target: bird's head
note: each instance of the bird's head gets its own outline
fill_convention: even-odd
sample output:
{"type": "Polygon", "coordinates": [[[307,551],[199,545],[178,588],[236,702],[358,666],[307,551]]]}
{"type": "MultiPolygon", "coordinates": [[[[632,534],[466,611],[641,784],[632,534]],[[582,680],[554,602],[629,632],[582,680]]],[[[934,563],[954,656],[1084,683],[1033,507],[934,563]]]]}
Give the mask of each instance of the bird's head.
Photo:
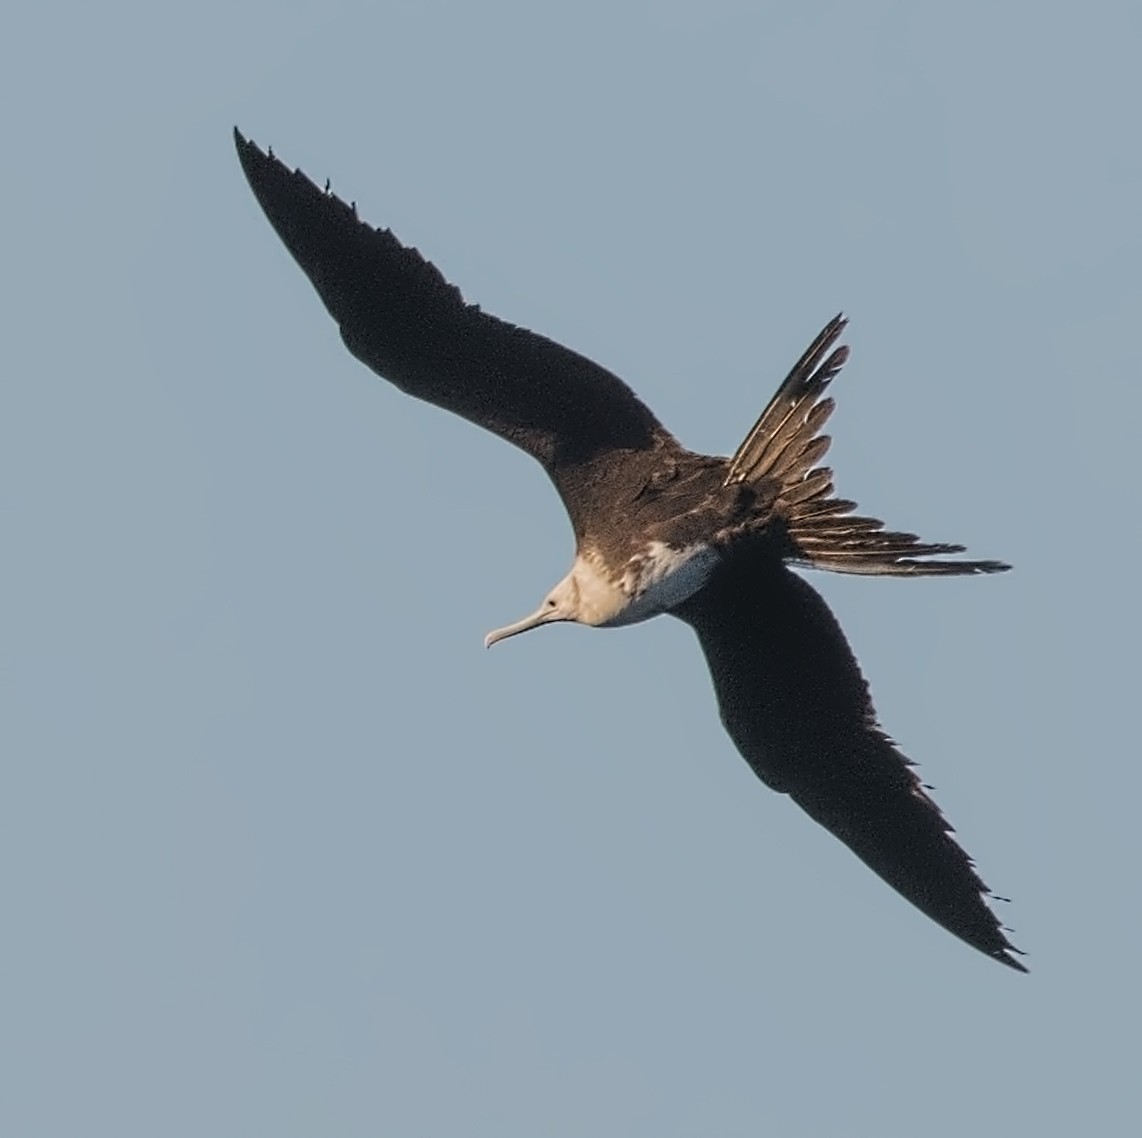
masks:
{"type": "Polygon", "coordinates": [[[550,591],[538,609],[530,615],[517,622],[491,632],[485,637],[485,646],[490,647],[496,642],[545,624],[569,621],[594,626],[606,623],[626,605],[627,599],[617,586],[609,582],[589,560],[579,555],[568,574],[550,591]]]}

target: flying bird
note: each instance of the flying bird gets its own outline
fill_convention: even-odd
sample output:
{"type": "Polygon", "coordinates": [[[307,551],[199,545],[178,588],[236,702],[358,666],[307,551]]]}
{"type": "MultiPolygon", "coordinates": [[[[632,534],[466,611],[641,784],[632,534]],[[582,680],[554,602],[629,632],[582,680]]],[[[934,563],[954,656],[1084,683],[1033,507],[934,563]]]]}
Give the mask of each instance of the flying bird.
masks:
{"type": "Polygon", "coordinates": [[[990,892],[907,759],[878,725],[870,694],[840,627],[821,597],[790,565],[865,575],[932,576],[996,573],[1009,567],[995,560],[953,560],[965,547],[925,541],[855,512],[857,503],[835,496],[832,470],[820,465],[830,441],[822,432],[835,404],[825,393],[847,358],[842,315],[831,320],[801,356],[732,458],[709,456],[685,449],[626,384],[606,369],[563,345],[480,311],[413,247],[360,221],[354,208],[234,131],[238,155],[248,183],[275,231],[315,287],[352,355],[400,389],[488,429],[537,459],[557,488],[573,527],[577,550],[570,570],[531,615],[487,635],[487,645],[560,620],[613,628],[668,613],[693,628],[709,665],[723,726],[763,783],[791,798],[909,901],[950,932],[1002,964],[1027,971],[988,902],[990,892]]]}

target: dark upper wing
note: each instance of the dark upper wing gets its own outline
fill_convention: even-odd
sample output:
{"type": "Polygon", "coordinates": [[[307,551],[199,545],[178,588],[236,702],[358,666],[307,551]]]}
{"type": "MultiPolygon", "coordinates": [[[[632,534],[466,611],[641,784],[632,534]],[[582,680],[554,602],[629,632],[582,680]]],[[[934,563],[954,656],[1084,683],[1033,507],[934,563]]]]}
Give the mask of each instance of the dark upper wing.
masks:
{"type": "Polygon", "coordinates": [[[774,789],[785,792],[899,892],[946,929],[1002,963],[1026,972],[985,898],[989,891],[905,758],[878,726],[866,685],[839,626],[819,594],[763,547],[757,544],[738,550],[717,570],[709,585],[674,613],[695,628],[711,669],[723,723],[756,774],[774,789]]]}
{"type": "Polygon", "coordinates": [[[617,451],[636,451],[676,445],[646,406],[611,372],[549,339],[497,319],[464,302],[462,294],[413,248],[404,247],[388,230],[376,229],[358,220],[356,210],[235,132],[238,154],[248,182],[276,232],[317,289],[327,309],[340,326],[344,342],[356,357],[407,393],[454,412],[520,446],[545,466],[562,492],[561,472],[574,468],[576,483],[592,483],[583,468],[617,451]]]}

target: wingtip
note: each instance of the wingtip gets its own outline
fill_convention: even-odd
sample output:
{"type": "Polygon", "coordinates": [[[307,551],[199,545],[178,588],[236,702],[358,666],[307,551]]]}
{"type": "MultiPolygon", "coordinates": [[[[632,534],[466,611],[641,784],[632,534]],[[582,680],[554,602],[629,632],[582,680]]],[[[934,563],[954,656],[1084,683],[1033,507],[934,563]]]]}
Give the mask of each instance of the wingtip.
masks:
{"type": "Polygon", "coordinates": [[[253,142],[242,133],[239,127],[235,125],[232,132],[234,143],[240,157],[247,155],[251,150],[260,152],[256,144],[253,142]]]}
{"type": "Polygon", "coordinates": [[[239,164],[254,195],[277,229],[275,201],[285,191],[282,187],[298,182],[299,177],[304,182],[308,181],[300,171],[292,171],[281,162],[274,153],[272,146],[262,149],[255,141],[246,137],[236,125],[232,131],[239,164]]]}
{"type": "Polygon", "coordinates": [[[1026,954],[1012,945],[991,954],[994,959],[1016,971],[1028,975],[1030,971],[1017,957],[1026,954]]]}
{"type": "Polygon", "coordinates": [[[264,151],[256,142],[244,135],[236,125],[232,132],[235,146],[240,162],[247,175],[251,176],[254,170],[262,166],[278,166],[282,165],[275,155],[272,146],[268,146],[264,151]]]}
{"type": "Polygon", "coordinates": [[[239,161],[248,178],[251,177],[256,164],[256,159],[261,159],[265,157],[258,146],[243,134],[236,125],[233,129],[233,139],[239,161]]]}
{"type": "MultiPolygon", "coordinates": [[[[1024,951],[1015,946],[1007,936],[1015,931],[1006,925],[999,924],[996,930],[1000,943],[994,943],[989,947],[979,946],[992,958],[1016,971],[1026,974],[1031,970],[1017,958],[1027,955],[1024,951]]],[[[989,890],[985,890],[983,895],[985,902],[999,902],[1009,905],[1010,899],[993,893],[989,890]]]]}

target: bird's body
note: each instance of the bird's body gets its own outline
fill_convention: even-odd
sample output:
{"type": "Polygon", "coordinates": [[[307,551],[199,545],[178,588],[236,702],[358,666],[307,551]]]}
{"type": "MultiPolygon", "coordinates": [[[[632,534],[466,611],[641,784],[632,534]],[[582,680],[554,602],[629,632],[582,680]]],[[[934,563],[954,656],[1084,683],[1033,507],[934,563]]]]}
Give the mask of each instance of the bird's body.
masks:
{"type": "Polygon", "coordinates": [[[388,232],[362,224],[351,207],[234,133],[247,180],[276,231],[314,284],[352,354],[400,388],[491,430],[536,458],[552,479],[568,511],[576,539],[574,564],[533,615],[488,635],[489,644],[543,624],[567,620],[603,628],[631,624],[668,612],[693,627],[709,664],[723,722],[742,755],[766,785],[789,795],[897,890],[951,932],[1002,963],[1025,971],[986,900],[988,890],[904,757],[878,726],[868,690],[842,632],[823,600],[788,564],[852,573],[898,576],[983,574],[1007,568],[999,562],[949,560],[962,546],[921,542],[914,534],[886,531],[881,521],[853,514],[855,503],[834,497],[832,471],[819,465],[830,440],[820,432],[834,405],[823,393],[848,356],[837,343],[846,321],[834,318],[811,343],[732,458],[700,455],[683,447],[619,378],[575,352],[469,306],[438,270],[388,232]]]}

